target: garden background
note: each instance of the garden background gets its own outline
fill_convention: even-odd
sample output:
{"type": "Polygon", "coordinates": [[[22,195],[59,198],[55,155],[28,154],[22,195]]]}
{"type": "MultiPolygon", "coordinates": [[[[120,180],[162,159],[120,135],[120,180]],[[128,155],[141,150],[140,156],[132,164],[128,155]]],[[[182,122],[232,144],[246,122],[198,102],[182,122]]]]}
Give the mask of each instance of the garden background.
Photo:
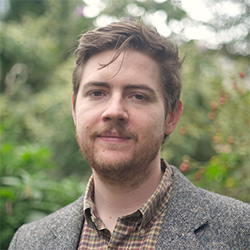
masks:
{"type": "Polygon", "coordinates": [[[1,60],[0,77],[1,81],[0,92],[0,130],[1,140],[0,193],[1,201],[0,205],[1,221],[0,249],[7,249],[14,232],[23,224],[41,218],[78,198],[84,191],[88,178],[91,173],[89,166],[80,153],[75,138],[75,131],[71,113],[71,75],[74,64],[74,51],[81,34],[96,26],[104,25],[112,21],[124,19],[131,20],[143,15],[145,22],[155,25],[161,33],[178,44],[181,56],[187,55],[183,69],[183,89],[182,98],[184,106],[183,114],[178,126],[162,150],[162,156],[171,164],[176,166],[197,186],[250,203],[250,172],[249,168],[250,122],[250,112],[249,84],[250,80],[249,51],[250,4],[249,0],[191,0],[197,3],[195,8],[201,9],[199,17],[191,12],[187,7],[188,0],[177,1],[151,0],[72,0],[3,0],[0,4],[0,46],[1,60]]]}

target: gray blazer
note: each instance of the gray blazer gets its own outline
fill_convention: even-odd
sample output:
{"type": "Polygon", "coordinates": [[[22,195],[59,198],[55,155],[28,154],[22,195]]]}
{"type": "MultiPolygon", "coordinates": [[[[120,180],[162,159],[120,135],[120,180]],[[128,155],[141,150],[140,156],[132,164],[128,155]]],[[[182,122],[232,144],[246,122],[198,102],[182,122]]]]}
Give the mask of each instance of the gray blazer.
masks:
{"type": "MultiPolygon", "coordinates": [[[[206,249],[234,249],[245,250],[250,249],[250,205],[231,198],[222,196],[196,187],[189,181],[173,166],[173,188],[167,211],[157,243],[156,249],[197,249],[201,250],[206,249]]],[[[49,250],[62,249],[73,250],[77,249],[82,227],[84,221],[83,212],[83,195],[80,198],[71,204],[42,219],[22,226],[15,234],[9,247],[12,250],[16,249],[29,250],[43,249],[49,250]]]]}

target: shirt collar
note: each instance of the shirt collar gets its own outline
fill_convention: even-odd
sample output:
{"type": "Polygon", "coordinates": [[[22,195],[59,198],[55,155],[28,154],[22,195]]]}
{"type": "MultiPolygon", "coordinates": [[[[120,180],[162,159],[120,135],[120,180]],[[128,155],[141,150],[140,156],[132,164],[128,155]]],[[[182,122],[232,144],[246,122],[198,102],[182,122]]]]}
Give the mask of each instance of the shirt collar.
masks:
{"type": "MultiPolygon", "coordinates": [[[[122,219],[125,219],[131,217],[137,217],[141,222],[140,227],[145,227],[152,219],[158,217],[155,215],[160,214],[160,212],[167,206],[167,202],[171,196],[172,184],[172,170],[168,164],[165,160],[161,159],[161,168],[164,173],[161,181],[157,188],[150,198],[138,209],[135,213],[123,216],[122,219]]],[[[92,174],[88,182],[85,193],[84,202],[84,209],[85,217],[90,225],[93,225],[101,219],[98,216],[94,202],[94,178],[92,174]]]]}
{"type": "Polygon", "coordinates": [[[165,209],[167,205],[167,201],[168,201],[171,195],[172,185],[172,171],[170,167],[166,161],[162,159],[161,160],[161,166],[162,170],[164,173],[161,181],[154,193],[151,196],[138,210],[141,212],[142,216],[142,220],[141,227],[147,226],[148,222],[153,221],[153,217],[155,219],[158,217],[156,216],[161,214],[161,211],[165,209]]]}

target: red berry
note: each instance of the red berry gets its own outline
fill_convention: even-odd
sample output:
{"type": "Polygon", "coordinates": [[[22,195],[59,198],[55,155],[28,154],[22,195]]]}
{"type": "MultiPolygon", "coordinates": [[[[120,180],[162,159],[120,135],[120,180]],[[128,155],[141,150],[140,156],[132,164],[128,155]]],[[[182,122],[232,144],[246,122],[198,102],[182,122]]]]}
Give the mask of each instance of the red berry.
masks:
{"type": "Polygon", "coordinates": [[[188,169],[189,165],[186,163],[182,163],[179,168],[181,172],[186,172],[188,169]]]}
{"type": "Polygon", "coordinates": [[[209,112],[208,117],[211,121],[212,120],[215,118],[215,113],[211,112],[209,112]]]}
{"type": "Polygon", "coordinates": [[[222,106],[223,105],[225,104],[225,98],[223,97],[219,97],[219,102],[222,106]]]}
{"type": "Polygon", "coordinates": [[[187,129],[184,127],[180,127],[179,132],[181,135],[185,135],[187,133],[187,129]]]}
{"type": "Polygon", "coordinates": [[[212,110],[216,110],[218,106],[218,103],[214,101],[213,100],[210,104],[210,106],[212,110]]]}
{"type": "Polygon", "coordinates": [[[228,143],[233,144],[234,142],[234,137],[233,136],[229,136],[227,139],[228,143]]]}
{"type": "Polygon", "coordinates": [[[246,73],[242,71],[240,73],[240,77],[243,78],[246,76],[246,73]]]}

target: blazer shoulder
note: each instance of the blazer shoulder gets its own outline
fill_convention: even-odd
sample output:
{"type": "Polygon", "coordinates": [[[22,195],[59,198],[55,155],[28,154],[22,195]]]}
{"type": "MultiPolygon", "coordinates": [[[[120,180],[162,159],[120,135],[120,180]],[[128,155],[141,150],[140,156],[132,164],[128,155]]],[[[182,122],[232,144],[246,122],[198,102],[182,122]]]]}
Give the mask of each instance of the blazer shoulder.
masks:
{"type": "Polygon", "coordinates": [[[197,205],[204,207],[206,207],[208,211],[212,211],[215,209],[219,208],[224,211],[226,210],[230,211],[231,215],[235,213],[236,216],[241,214],[238,213],[241,211],[249,216],[250,216],[250,204],[241,201],[236,199],[219,194],[197,187],[192,183],[175,167],[171,166],[173,173],[173,195],[178,197],[178,199],[185,197],[189,197],[190,200],[195,199],[197,205]]]}
{"type": "Polygon", "coordinates": [[[46,249],[46,245],[53,239],[57,237],[58,234],[67,226],[70,232],[71,227],[76,227],[81,228],[83,221],[83,194],[81,197],[72,203],[45,217],[37,221],[22,225],[15,234],[10,244],[9,249],[46,249]],[[71,222],[74,221],[75,225],[71,222]]]}
{"type": "Polygon", "coordinates": [[[204,246],[212,246],[216,249],[243,249],[250,246],[250,205],[239,200],[218,194],[199,188],[194,185],[175,167],[171,166],[173,173],[173,187],[167,212],[166,223],[166,228],[171,224],[179,225],[175,229],[182,230],[186,229],[187,232],[194,231],[196,239],[200,240],[204,246]]]}

